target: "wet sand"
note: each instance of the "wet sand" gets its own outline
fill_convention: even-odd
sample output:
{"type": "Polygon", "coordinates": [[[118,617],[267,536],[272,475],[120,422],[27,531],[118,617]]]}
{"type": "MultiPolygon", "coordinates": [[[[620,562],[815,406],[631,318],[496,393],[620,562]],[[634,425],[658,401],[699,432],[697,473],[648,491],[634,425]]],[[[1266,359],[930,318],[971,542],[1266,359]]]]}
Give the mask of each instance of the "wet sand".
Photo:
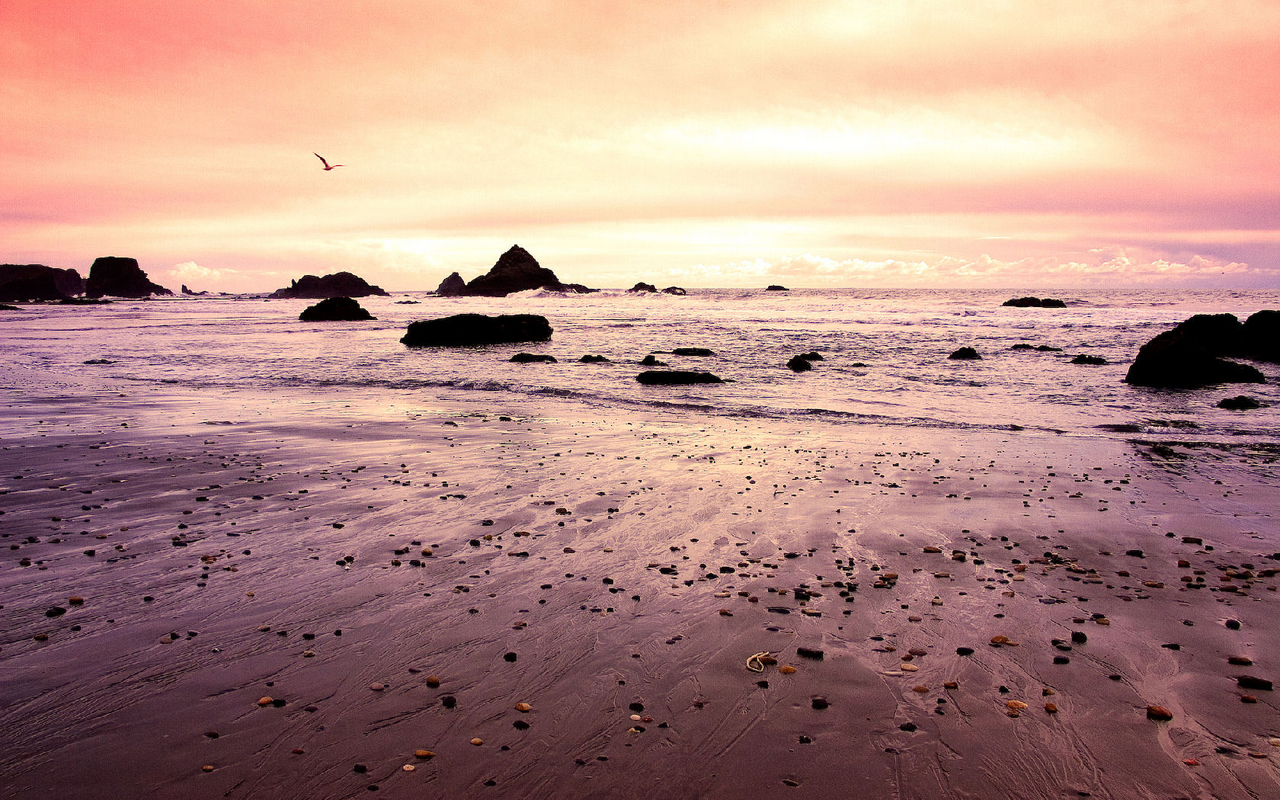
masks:
{"type": "Polygon", "coordinates": [[[417,401],[375,409],[357,394],[330,400],[133,391],[13,396],[0,419],[0,794],[7,798],[222,798],[486,797],[1248,798],[1280,797],[1280,717],[1273,691],[1239,678],[1280,679],[1277,454],[1241,448],[1172,447],[1037,434],[848,425],[813,428],[672,413],[620,416],[539,400],[417,401]]]}

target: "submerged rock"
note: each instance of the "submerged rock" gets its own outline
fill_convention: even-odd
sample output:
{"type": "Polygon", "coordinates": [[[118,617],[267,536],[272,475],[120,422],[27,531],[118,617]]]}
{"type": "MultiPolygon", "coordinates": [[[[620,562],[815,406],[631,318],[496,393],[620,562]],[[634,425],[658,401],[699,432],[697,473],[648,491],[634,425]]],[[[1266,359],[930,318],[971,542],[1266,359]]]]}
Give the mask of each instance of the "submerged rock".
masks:
{"type": "Polygon", "coordinates": [[[1084,354],[1080,354],[1073,358],[1070,363],[1081,365],[1105,365],[1108,363],[1105,358],[1084,354]]]}
{"type": "Polygon", "coordinates": [[[658,360],[652,353],[643,358],[640,362],[641,366],[660,366],[665,367],[668,363],[658,360]]]}
{"type": "Polygon", "coordinates": [[[410,347],[443,346],[464,346],[523,342],[544,341],[551,338],[552,329],[545,317],[528,314],[489,316],[471,313],[430,320],[412,322],[400,342],[410,347]]]}
{"type": "Polygon", "coordinates": [[[670,286],[662,289],[662,293],[678,296],[685,296],[687,293],[685,289],[677,286],[670,286]]]}
{"type": "Polygon", "coordinates": [[[131,258],[110,256],[97,258],[92,265],[85,286],[85,293],[90,298],[98,298],[108,296],[140,298],[155,295],[173,295],[170,290],[150,281],[146,273],[140,268],[137,259],[131,258]]]}
{"type": "Polygon", "coordinates": [[[349,297],[327,298],[316,304],[305,309],[298,318],[302,321],[364,321],[376,319],[355,300],[349,297]]]}
{"type": "Polygon", "coordinates": [[[715,355],[711,349],[698,347],[679,347],[672,350],[673,355],[687,356],[704,357],[715,355]]]}
{"type": "Polygon", "coordinates": [[[559,363],[555,357],[548,354],[535,354],[524,352],[520,352],[511,357],[509,361],[515,363],[559,363]]]}
{"type": "Polygon", "coordinates": [[[601,355],[585,354],[577,360],[581,363],[609,363],[610,361],[608,358],[601,355]]]}
{"type": "Polygon", "coordinates": [[[319,277],[312,275],[305,275],[301,278],[291,282],[291,286],[279,289],[270,295],[269,299],[320,299],[336,297],[361,297],[373,295],[385,296],[389,293],[378,287],[370,284],[352,273],[346,271],[319,277]]]}
{"type": "Polygon", "coordinates": [[[1229,410],[1251,410],[1261,408],[1263,404],[1255,398],[1243,395],[1222,399],[1217,403],[1217,407],[1229,410]]]}
{"type": "Polygon", "coordinates": [[[949,355],[948,358],[954,360],[982,360],[980,355],[973,347],[961,347],[949,355]]]}
{"type": "Polygon", "coordinates": [[[786,365],[790,370],[797,372],[807,371],[813,369],[812,365],[808,359],[803,355],[796,355],[789,360],[786,365]]]}
{"type": "Polygon", "coordinates": [[[693,371],[648,371],[638,374],[635,380],[644,385],[678,385],[723,383],[722,379],[712,373],[693,371]]]}

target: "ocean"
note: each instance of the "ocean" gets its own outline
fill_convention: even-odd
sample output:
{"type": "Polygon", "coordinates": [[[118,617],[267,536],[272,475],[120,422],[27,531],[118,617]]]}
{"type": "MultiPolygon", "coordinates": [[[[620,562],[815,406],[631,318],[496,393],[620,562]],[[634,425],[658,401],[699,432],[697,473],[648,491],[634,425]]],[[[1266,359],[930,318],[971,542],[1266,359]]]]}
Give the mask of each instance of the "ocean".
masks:
{"type": "Polygon", "coordinates": [[[489,398],[553,400],[605,413],[637,408],[758,420],[787,419],[817,426],[875,425],[1049,431],[1077,437],[1136,437],[1221,443],[1280,444],[1280,366],[1259,364],[1269,383],[1173,391],[1128,386],[1122,378],[1141,344],[1196,313],[1232,313],[1243,319],[1257,310],[1280,307],[1280,291],[1074,292],[1062,295],[1066,309],[1002,307],[1002,302],[1020,292],[982,290],[690,290],[687,296],[604,291],[586,296],[528,292],[503,298],[438,298],[422,292],[360,299],[378,321],[358,323],[303,323],[297,314],[313,301],[265,299],[259,296],[121,301],[99,306],[28,306],[0,317],[4,333],[0,354],[5,389],[31,388],[31,381],[44,382],[50,392],[115,384],[140,389],[161,383],[209,395],[240,390],[402,405],[437,396],[486,402],[489,398]],[[398,342],[410,322],[464,312],[541,314],[549,319],[555,334],[545,343],[468,348],[408,348],[398,342]],[[652,352],[673,369],[710,370],[728,383],[687,387],[642,387],[635,381],[640,359],[652,352]],[[1216,408],[1218,400],[1244,393],[1272,405],[1245,413],[1216,408]],[[794,373],[785,366],[790,357],[811,350],[824,356],[808,373],[794,373]],[[510,356],[521,351],[551,354],[559,363],[510,364],[510,356]],[[983,359],[957,362],[946,357],[962,345],[975,348],[983,359]],[[662,354],[680,346],[710,348],[712,357],[662,354]],[[1088,366],[1069,363],[1078,354],[1102,357],[1106,365],[1088,366]],[[1018,343],[1061,348],[1061,352],[1010,349],[1018,343]],[[608,363],[578,363],[583,354],[603,355],[608,363]]]}

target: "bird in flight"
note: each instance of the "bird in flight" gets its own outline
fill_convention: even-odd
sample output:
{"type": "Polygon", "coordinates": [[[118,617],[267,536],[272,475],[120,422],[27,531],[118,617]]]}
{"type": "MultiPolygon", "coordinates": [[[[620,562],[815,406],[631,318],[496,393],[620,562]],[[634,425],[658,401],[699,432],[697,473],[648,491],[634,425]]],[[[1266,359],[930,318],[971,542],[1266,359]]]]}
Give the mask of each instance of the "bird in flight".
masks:
{"type": "Polygon", "coordinates": [[[328,171],[338,167],[345,166],[341,164],[337,164],[331,165],[321,156],[317,153],[313,153],[322,162],[324,171],[328,171]]]}

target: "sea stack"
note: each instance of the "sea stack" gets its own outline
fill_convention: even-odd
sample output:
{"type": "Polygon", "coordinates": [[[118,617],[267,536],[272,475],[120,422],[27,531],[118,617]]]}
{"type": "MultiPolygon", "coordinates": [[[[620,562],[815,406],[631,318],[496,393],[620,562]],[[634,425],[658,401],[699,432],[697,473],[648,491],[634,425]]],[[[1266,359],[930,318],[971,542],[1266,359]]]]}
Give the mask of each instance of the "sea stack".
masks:
{"type": "Polygon", "coordinates": [[[352,273],[346,271],[319,277],[312,275],[306,275],[299,279],[292,281],[290,286],[277,290],[270,295],[269,299],[322,299],[336,297],[361,297],[373,295],[388,296],[387,292],[377,286],[372,285],[352,273]]]}
{"type": "Polygon", "coordinates": [[[106,296],[138,298],[154,295],[172,295],[172,291],[150,281],[146,273],[141,269],[137,260],[133,258],[109,256],[97,258],[91,266],[85,288],[86,295],[90,298],[100,298],[106,296]]]}

